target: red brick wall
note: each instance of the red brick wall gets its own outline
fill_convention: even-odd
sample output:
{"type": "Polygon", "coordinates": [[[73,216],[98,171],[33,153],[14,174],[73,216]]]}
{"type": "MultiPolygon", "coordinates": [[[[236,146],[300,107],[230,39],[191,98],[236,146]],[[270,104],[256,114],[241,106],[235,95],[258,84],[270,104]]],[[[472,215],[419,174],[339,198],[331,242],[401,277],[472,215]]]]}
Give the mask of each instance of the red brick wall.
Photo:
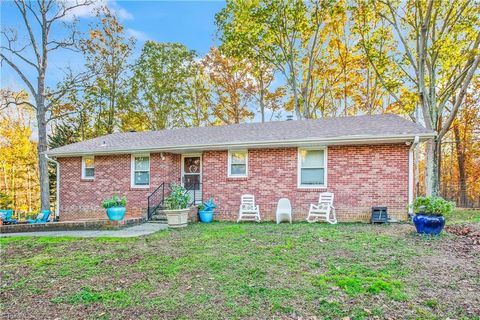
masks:
{"type": "Polygon", "coordinates": [[[263,219],[271,220],[275,218],[276,205],[279,198],[286,197],[290,199],[294,213],[294,219],[305,219],[309,208],[309,204],[318,201],[319,192],[328,191],[335,193],[334,205],[336,209],[337,217],[340,221],[368,221],[372,206],[387,206],[390,215],[402,220],[406,219],[408,196],[408,147],[402,143],[393,145],[347,146],[329,146],[327,164],[328,168],[327,189],[298,189],[297,184],[297,148],[249,150],[248,163],[248,178],[227,178],[227,151],[212,151],[203,153],[203,182],[204,200],[213,196],[218,207],[217,219],[236,219],[241,195],[248,193],[254,194],[259,205],[263,219]]]}
{"type": "Polygon", "coordinates": [[[126,217],[141,217],[146,214],[147,198],[155,188],[163,182],[177,181],[180,174],[180,155],[164,153],[164,160],[157,154],[151,153],[150,158],[150,188],[131,188],[131,154],[108,156],[95,156],[95,178],[91,180],[81,180],[81,157],[60,158],[60,220],[65,221],[88,219],[106,218],[105,210],[101,206],[101,202],[106,198],[115,194],[122,196],[127,196],[127,210],[126,217]]]}
{"type": "MultiPolygon", "coordinates": [[[[334,204],[339,221],[368,221],[372,206],[387,206],[390,214],[399,219],[406,219],[408,195],[408,146],[401,144],[391,145],[347,146],[328,146],[328,165],[327,189],[298,189],[297,184],[297,148],[267,149],[259,149],[249,150],[248,178],[227,178],[227,151],[209,151],[203,153],[203,186],[204,200],[213,197],[218,206],[216,219],[236,220],[241,194],[253,193],[261,209],[262,219],[273,220],[278,199],[282,197],[290,198],[294,211],[294,219],[305,219],[310,203],[317,202],[319,193],[326,190],[335,193],[334,204]]],[[[60,217],[63,221],[85,219],[105,218],[105,211],[100,205],[103,199],[113,194],[126,195],[128,200],[127,209],[127,217],[137,217],[145,215],[148,195],[163,182],[179,181],[181,155],[165,154],[165,159],[161,161],[160,154],[152,154],[150,159],[151,173],[150,189],[130,188],[131,155],[95,156],[95,179],[91,181],[81,179],[81,157],[59,158],[61,170],[60,217]]]]}

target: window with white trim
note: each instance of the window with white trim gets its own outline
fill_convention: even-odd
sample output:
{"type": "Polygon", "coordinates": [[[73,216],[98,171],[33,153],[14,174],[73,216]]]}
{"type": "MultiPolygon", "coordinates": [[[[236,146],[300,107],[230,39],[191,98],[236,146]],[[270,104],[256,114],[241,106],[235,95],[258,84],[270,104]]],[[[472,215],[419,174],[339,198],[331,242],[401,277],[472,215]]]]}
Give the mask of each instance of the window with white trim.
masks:
{"type": "Polygon", "coordinates": [[[312,187],[326,187],[326,148],[320,148],[318,149],[299,149],[298,154],[299,159],[298,164],[298,183],[299,187],[303,187],[307,188],[312,187]]]}
{"type": "Polygon", "coordinates": [[[240,151],[228,151],[228,177],[247,177],[248,173],[248,150],[242,150],[240,151]]]}
{"type": "Polygon", "coordinates": [[[84,156],[86,157],[82,157],[82,179],[94,179],[95,171],[95,165],[94,156],[84,156]]]}
{"type": "Polygon", "coordinates": [[[132,155],[132,187],[148,187],[150,183],[150,158],[148,154],[146,155],[132,155]]]}

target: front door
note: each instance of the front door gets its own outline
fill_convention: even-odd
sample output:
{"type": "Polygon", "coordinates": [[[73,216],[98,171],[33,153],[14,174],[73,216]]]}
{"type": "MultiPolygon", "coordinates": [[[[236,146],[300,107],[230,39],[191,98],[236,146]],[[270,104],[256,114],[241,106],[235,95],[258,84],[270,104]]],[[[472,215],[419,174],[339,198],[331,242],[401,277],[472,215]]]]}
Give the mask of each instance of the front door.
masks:
{"type": "Polygon", "coordinates": [[[191,200],[197,204],[202,201],[202,189],[201,182],[202,166],[201,155],[194,154],[196,155],[182,155],[182,179],[181,177],[182,186],[188,190],[191,196],[191,200]]]}

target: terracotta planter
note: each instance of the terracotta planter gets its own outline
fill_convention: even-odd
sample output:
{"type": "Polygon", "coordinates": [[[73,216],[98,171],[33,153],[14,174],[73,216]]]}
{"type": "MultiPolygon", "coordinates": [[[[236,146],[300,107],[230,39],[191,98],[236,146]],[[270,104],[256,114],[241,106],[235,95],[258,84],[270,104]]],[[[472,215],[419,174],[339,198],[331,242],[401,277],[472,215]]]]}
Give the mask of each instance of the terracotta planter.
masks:
{"type": "Polygon", "coordinates": [[[190,208],[185,208],[187,209],[166,210],[163,211],[167,218],[167,220],[169,227],[173,228],[177,228],[186,227],[188,223],[188,214],[190,210],[190,208]]]}

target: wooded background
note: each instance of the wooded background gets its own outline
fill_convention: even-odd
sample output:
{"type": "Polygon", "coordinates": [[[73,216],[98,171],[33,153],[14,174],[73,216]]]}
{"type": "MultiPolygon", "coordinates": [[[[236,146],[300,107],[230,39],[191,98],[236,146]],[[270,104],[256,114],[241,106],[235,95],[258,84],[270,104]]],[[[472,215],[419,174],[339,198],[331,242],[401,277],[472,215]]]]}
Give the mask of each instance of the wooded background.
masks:
{"type": "Polygon", "coordinates": [[[2,25],[1,63],[13,69],[24,83],[27,90],[18,92],[2,86],[0,117],[0,206],[30,213],[53,204],[55,171],[40,154],[47,149],[119,131],[159,130],[176,127],[220,125],[256,121],[284,120],[291,113],[298,119],[385,113],[395,113],[437,131],[438,137],[417,150],[418,160],[419,194],[438,194],[457,203],[460,207],[480,207],[480,78],[478,74],[480,34],[480,5],[476,1],[410,0],[399,2],[387,0],[322,0],[314,1],[284,0],[229,1],[215,17],[219,45],[202,57],[181,43],[145,42],[139,57],[131,57],[137,42],[129,38],[115,14],[106,7],[96,9],[96,18],[88,33],[78,33],[74,22],[67,23],[61,18],[79,6],[90,5],[92,1],[65,2],[52,0],[33,2],[19,0],[14,2],[24,21],[24,31],[2,25]],[[65,69],[65,79],[50,89],[44,80],[49,77],[48,60],[50,51],[73,50],[83,53],[85,64],[80,73],[65,69]],[[55,39],[48,32],[58,23],[66,24],[70,33],[67,38],[55,39]],[[35,79],[26,78],[23,68],[32,68],[39,76],[35,79]],[[33,124],[38,130],[38,140],[31,139],[33,124]]]}

